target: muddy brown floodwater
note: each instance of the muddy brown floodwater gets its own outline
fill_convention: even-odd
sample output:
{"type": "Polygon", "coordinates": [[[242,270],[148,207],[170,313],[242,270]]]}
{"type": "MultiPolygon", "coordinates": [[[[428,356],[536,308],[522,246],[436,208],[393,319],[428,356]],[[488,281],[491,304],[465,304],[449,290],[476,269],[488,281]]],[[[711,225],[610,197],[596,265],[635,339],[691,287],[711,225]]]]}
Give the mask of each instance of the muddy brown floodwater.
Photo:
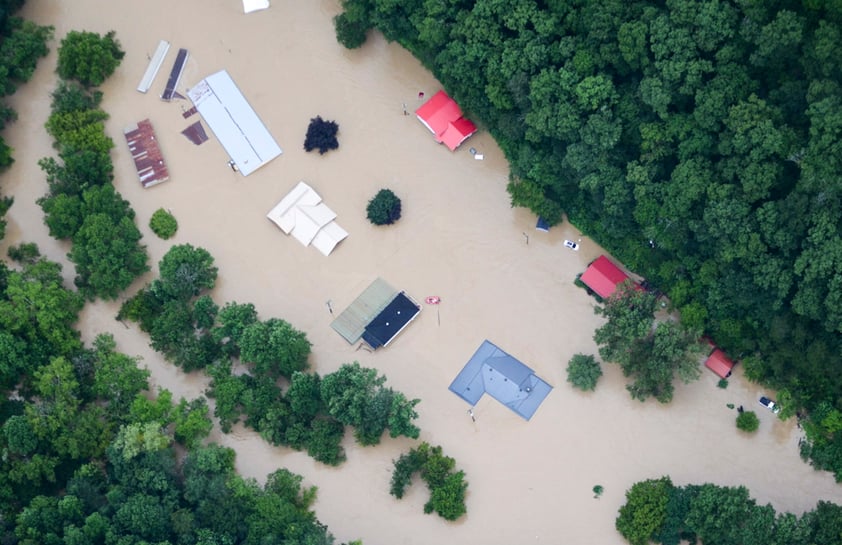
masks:
{"type": "MultiPolygon", "coordinates": [[[[509,167],[494,141],[482,131],[453,154],[437,143],[413,115],[403,116],[403,104],[414,111],[422,90],[428,97],[441,86],[405,51],[374,33],[362,49],[347,52],[335,41],[331,19],[339,10],[337,0],[279,1],[266,11],[244,15],[237,0],[202,0],[123,2],[41,0],[28,2],[23,15],[56,28],[57,39],[70,30],[115,31],[127,54],[116,74],[103,86],[108,133],[114,140],[115,186],[132,204],[154,264],[172,243],[189,243],[209,249],[221,271],[215,301],[254,302],[263,318],[280,316],[307,333],[314,346],[311,367],[323,375],[354,359],[387,375],[389,385],[419,399],[421,439],[441,446],[468,475],[467,516],[454,524],[422,513],[427,491],[418,482],[401,502],[388,495],[392,460],[416,442],[387,439],[377,448],[360,448],[347,441],[348,461],[338,468],[328,468],[299,453],[270,446],[244,428],[214,439],[237,450],[237,470],[259,480],[282,465],[304,476],[305,484],[318,486],[317,515],[341,541],[362,538],[367,545],[453,543],[484,545],[536,543],[621,544],[613,523],[627,489],[637,480],[669,474],[677,484],[711,482],[723,485],[746,485],[758,502],[797,513],[811,509],[819,499],[842,502],[842,491],[828,473],[814,471],[797,457],[799,430],[756,405],[761,389],[743,379],[739,367],[726,390],[716,388],[716,377],[707,371],[693,385],[677,387],[674,402],[667,406],[630,400],[618,368],[608,365],[595,393],[583,394],[568,387],[564,369],[574,352],[595,353],[593,300],[573,285],[574,276],[603,251],[568,223],[543,234],[534,230],[535,218],[525,210],[511,208],[505,189],[509,167]],[[228,169],[225,152],[214,137],[198,148],[179,133],[196,118],[182,118],[187,102],[158,100],[177,47],[190,50],[180,92],[217,70],[227,69],[285,153],[246,179],[228,169]],[[483,340],[487,338],[535,369],[554,389],[528,423],[486,395],[475,408],[473,422],[463,401],[447,390],[449,383],[483,340]],[[438,309],[430,306],[391,346],[375,353],[356,351],[329,327],[328,300],[338,312],[378,276],[420,301],[430,294],[442,298],[438,309]],[[286,236],[265,218],[266,212],[301,179],[320,193],[350,235],[328,258],[286,236]],[[137,180],[121,129],[147,117],[153,122],[172,180],[144,191],[137,180]],[[340,149],[322,156],[302,151],[303,138],[310,118],[318,115],[340,123],[340,149]],[[391,189],[403,200],[403,218],[392,227],[375,229],[365,218],[365,203],[383,186],[391,189]],[[160,38],[170,41],[173,47],[148,95],[134,90],[160,38]],[[163,243],[148,230],[149,216],[161,206],[175,213],[181,227],[173,241],[163,243]],[[753,437],[738,432],[728,402],[756,409],[762,423],[753,437]],[[582,239],[579,253],[563,248],[564,238],[582,239]],[[602,498],[593,499],[592,486],[604,486],[602,498]],[[485,156],[474,161],[469,146],[485,156]]],[[[74,275],[66,260],[67,245],[50,239],[35,201],[47,188],[36,160],[53,152],[43,125],[49,113],[49,94],[55,86],[56,42],[31,81],[12,98],[20,120],[6,132],[17,162],[4,176],[2,193],[16,197],[2,249],[21,241],[36,241],[47,256],[64,263],[68,283],[74,275]]],[[[88,341],[99,332],[113,332],[121,350],[139,356],[152,373],[152,384],[189,398],[203,394],[206,378],[182,373],[153,353],[144,334],[113,320],[120,302],[88,305],[79,325],[88,341]]],[[[153,277],[140,279],[130,293],[153,277]]]]}

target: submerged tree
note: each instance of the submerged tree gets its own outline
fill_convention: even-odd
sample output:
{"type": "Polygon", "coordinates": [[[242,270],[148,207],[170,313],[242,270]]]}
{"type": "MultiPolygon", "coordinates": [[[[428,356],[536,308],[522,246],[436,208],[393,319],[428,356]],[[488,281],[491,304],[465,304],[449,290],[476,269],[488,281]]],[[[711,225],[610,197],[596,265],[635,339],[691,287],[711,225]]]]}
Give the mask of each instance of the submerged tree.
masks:
{"type": "Polygon", "coordinates": [[[305,151],[309,152],[317,148],[321,155],[339,147],[337,136],[339,125],[334,121],[325,121],[319,116],[311,119],[308,128],[305,139],[304,146],[305,151]]]}
{"type": "Polygon", "coordinates": [[[567,380],[575,387],[585,391],[591,391],[595,389],[597,382],[602,375],[602,371],[600,365],[592,355],[579,354],[575,354],[570,360],[567,367],[567,380]]]}
{"type": "Polygon", "coordinates": [[[401,216],[401,201],[390,189],[381,189],[369,202],[367,208],[367,216],[371,223],[375,225],[390,225],[397,221],[401,216]]]}

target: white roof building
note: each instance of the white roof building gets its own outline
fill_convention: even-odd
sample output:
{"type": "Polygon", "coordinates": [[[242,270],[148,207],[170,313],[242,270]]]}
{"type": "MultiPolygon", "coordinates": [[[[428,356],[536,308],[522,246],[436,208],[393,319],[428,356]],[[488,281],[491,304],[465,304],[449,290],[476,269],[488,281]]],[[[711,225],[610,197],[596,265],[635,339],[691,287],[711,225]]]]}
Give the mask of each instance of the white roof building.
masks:
{"type": "Polygon", "coordinates": [[[244,13],[248,14],[252,12],[269,8],[270,6],[269,0],[243,0],[243,5],[244,13]]]}
{"type": "Polygon", "coordinates": [[[283,233],[290,234],[305,246],[313,245],[325,256],[329,255],[340,241],[348,236],[348,233],[335,222],[336,214],[327,205],[323,203],[321,197],[308,185],[302,181],[295,186],[266,216],[285,232],[283,233]]]}
{"type": "Polygon", "coordinates": [[[188,96],[222,145],[239,171],[247,176],[283,152],[231,78],[227,71],[223,70],[204,79],[188,91],[188,96]]]}

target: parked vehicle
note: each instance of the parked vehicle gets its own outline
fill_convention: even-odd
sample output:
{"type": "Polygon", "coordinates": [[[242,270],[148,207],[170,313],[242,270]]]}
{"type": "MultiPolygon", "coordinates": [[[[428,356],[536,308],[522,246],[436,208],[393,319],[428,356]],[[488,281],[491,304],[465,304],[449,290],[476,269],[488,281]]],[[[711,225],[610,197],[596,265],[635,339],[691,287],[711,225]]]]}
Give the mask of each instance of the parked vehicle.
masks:
{"type": "Polygon", "coordinates": [[[577,251],[579,250],[579,245],[571,240],[565,240],[564,242],[564,246],[572,250],[577,251]]]}
{"type": "Polygon", "coordinates": [[[771,411],[776,414],[780,412],[781,408],[776,402],[762,395],[759,399],[759,403],[771,411]]]}

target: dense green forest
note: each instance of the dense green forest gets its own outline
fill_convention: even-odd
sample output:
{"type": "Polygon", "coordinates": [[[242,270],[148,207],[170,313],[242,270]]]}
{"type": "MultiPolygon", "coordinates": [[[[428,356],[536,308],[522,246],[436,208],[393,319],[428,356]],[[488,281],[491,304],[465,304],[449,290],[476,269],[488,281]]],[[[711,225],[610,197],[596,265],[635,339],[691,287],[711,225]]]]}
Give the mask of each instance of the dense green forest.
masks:
{"type": "Polygon", "coordinates": [[[771,505],[758,505],[745,487],[728,487],[711,484],[675,486],[668,476],[635,483],[626,493],[626,502],[620,509],[615,528],[633,545],[646,545],[652,542],[664,545],[678,545],[682,543],[696,543],[699,538],[704,544],[727,545],[835,545],[842,542],[842,507],[828,502],[819,502],[815,508],[798,517],[790,513],[777,513],[771,505]]]}
{"type": "Polygon", "coordinates": [[[842,191],[842,5],[832,0],[451,0],[343,0],[344,12],[335,19],[338,40],[351,48],[361,46],[372,27],[409,50],[433,72],[467,113],[486,126],[511,162],[510,196],[513,206],[525,206],[555,224],[565,217],[667,295],[688,328],[703,331],[744,364],[747,377],[778,389],[785,416],[805,411],[810,415],[803,455],[842,478],[842,191]]]}

